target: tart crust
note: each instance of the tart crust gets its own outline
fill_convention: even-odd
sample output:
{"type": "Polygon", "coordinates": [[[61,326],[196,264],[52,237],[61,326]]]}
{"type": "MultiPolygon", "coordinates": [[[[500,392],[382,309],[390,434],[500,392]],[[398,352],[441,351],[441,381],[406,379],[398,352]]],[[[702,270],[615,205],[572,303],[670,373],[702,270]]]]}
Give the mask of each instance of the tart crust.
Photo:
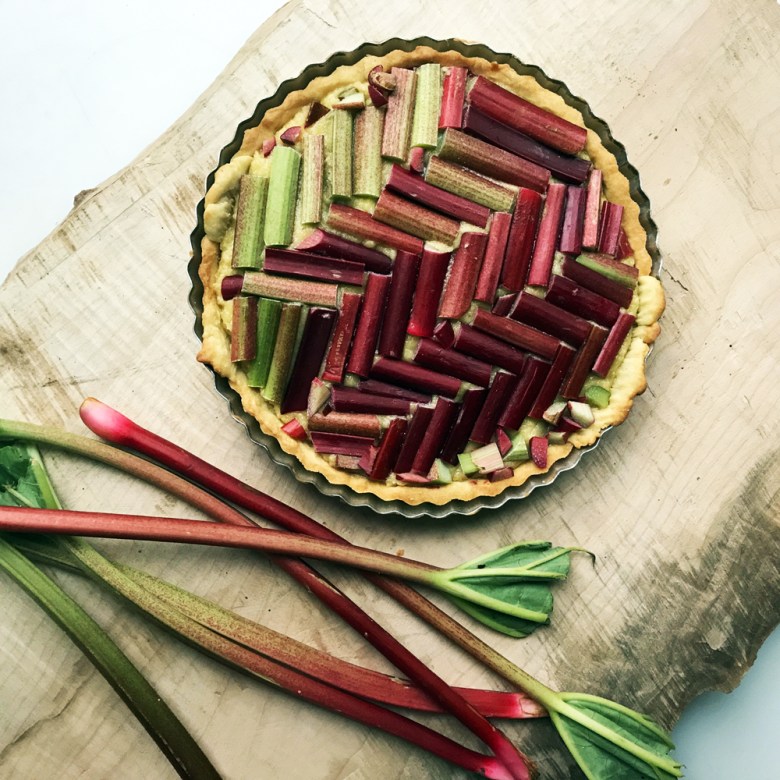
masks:
{"type": "Polygon", "coordinates": [[[426,502],[436,505],[496,495],[509,487],[521,485],[532,476],[543,473],[577,447],[593,444],[607,428],[625,420],[635,397],[646,389],[645,357],[660,331],[658,323],[666,302],[659,281],[651,275],[652,261],[646,247],[646,234],[639,220],[639,206],[631,198],[628,179],[619,171],[617,160],[603,145],[595,132],[589,129],[585,152],[596,167],[603,171],[603,196],[624,208],[623,224],[640,276],[632,308],[637,320],[604,384],[610,386],[610,403],[605,409],[594,409],[595,423],[571,436],[565,445],[550,445],[547,469],[539,469],[530,460],[515,467],[513,476],[502,481],[467,480],[429,487],[375,482],[362,475],[337,469],[326,458],[316,453],[309,442],[292,439],[280,430],[283,423],[273,406],[263,399],[259,391],[249,386],[244,373],[230,358],[230,335],[232,302],[221,299],[221,278],[231,273],[232,217],[240,176],[248,171],[264,140],[276,136],[287,127],[302,124],[309,106],[314,101],[326,103],[330,96],[357,82],[365,82],[372,67],[412,67],[427,62],[466,67],[474,74],[484,76],[533,103],[583,127],[583,116],[560,96],[541,86],[534,78],[516,73],[510,66],[421,46],[409,52],[395,50],[382,57],[368,56],[354,65],[338,67],[330,76],[314,78],[304,89],[291,93],[280,106],[267,111],[259,125],[246,130],[241,147],[230,161],[219,168],[205,197],[204,226],[199,273],[203,286],[203,337],[197,360],[212,366],[240,396],[244,410],[256,419],[264,433],[276,438],[283,450],[297,458],[307,470],[321,473],[330,483],[346,485],[357,493],[371,493],[383,500],[397,500],[413,506],[426,502]]]}

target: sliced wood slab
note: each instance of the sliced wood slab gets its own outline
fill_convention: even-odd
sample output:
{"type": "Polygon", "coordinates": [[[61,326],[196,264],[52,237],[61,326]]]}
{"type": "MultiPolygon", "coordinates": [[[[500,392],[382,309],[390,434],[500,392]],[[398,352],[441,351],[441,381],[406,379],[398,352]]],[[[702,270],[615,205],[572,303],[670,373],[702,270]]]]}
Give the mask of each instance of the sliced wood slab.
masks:
{"type": "MultiPolygon", "coordinates": [[[[576,560],[570,583],[557,590],[555,624],[522,642],[479,632],[506,654],[555,688],[603,694],[648,713],[668,727],[698,692],[735,686],[780,618],[780,460],[778,403],[780,252],[780,18],[774,4],[727,1],[670,4],[531,2],[392,4],[293,0],[259,29],[192,109],[129,166],[81,198],[65,222],[20,262],[0,291],[0,389],[3,416],[83,431],[76,410],[85,396],[96,396],[249,482],[313,515],[356,542],[446,565],[520,538],[545,538],[592,549],[598,561],[576,560]],[[381,517],[323,497],[274,465],[231,418],[208,370],[198,364],[186,269],[195,209],[220,150],[259,100],[311,63],[369,41],[424,35],[470,38],[544,68],[605,118],[639,170],[659,228],[668,306],[649,366],[649,388],[626,421],[553,486],[491,513],[441,523],[381,517]]],[[[96,613],[192,729],[227,778],[449,778],[461,776],[443,763],[343,719],[317,710],[207,660],[140,620],[131,610],[88,583],[58,573],[57,579],[96,613]]],[[[61,633],[4,578],[0,632],[0,775],[7,777],[169,777],[173,771],[112,691],[61,633]]],[[[319,647],[384,669],[382,661],[290,583],[248,554],[117,542],[99,547],[319,647]]],[[[187,516],[187,508],[144,486],[66,455],[52,454],[48,461],[66,506],[187,516]]],[[[351,576],[333,575],[453,684],[499,684],[492,676],[351,576]]],[[[580,777],[548,723],[508,725],[507,730],[541,763],[543,779],[580,777]]]]}

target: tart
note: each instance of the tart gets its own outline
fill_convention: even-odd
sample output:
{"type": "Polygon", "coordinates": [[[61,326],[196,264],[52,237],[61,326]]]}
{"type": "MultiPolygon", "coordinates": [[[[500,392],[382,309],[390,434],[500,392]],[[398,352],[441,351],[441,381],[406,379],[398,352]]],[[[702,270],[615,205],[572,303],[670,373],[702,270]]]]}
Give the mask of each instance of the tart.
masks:
{"type": "Polygon", "coordinates": [[[593,445],[606,429],[625,420],[635,397],[646,388],[645,358],[657,334],[665,297],[653,270],[639,208],[616,159],[576,109],[532,77],[486,59],[421,46],[341,66],[292,93],[244,133],[240,149],[216,171],[204,201],[199,274],[203,286],[202,343],[198,358],[227,380],[260,428],[303,465],[332,483],[388,501],[442,505],[497,494],[545,472],[576,449],[593,445]]]}

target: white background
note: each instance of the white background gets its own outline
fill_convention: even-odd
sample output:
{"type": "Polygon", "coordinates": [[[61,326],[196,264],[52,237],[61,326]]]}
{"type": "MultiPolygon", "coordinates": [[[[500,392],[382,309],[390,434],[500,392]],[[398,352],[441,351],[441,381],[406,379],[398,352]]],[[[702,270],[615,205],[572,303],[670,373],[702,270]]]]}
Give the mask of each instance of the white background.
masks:
{"type": "MultiPolygon", "coordinates": [[[[278,0],[135,0],[131,2],[0,0],[0,28],[4,34],[0,53],[0,141],[5,179],[0,191],[0,223],[4,231],[0,259],[0,282],[20,257],[33,248],[67,215],[76,192],[95,186],[129,163],[138,153],[166,130],[215,79],[250,34],[282,5],[278,0]],[[219,8],[219,35],[215,34],[215,8],[219,8]]],[[[705,694],[688,708],[675,731],[676,757],[686,765],[686,776],[695,780],[775,780],[780,777],[780,758],[776,750],[780,720],[780,631],[776,631],[763,647],[757,662],[734,694],[705,694]]]]}

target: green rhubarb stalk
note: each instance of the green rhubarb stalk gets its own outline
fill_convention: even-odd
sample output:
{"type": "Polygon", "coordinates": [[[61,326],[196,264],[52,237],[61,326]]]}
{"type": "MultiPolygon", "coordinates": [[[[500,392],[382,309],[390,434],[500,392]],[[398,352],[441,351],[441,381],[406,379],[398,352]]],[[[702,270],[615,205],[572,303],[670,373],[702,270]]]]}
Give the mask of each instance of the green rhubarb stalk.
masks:
{"type": "Polygon", "coordinates": [[[290,371],[293,363],[303,310],[303,304],[287,302],[282,305],[280,317],[272,359],[266,382],[262,392],[263,397],[271,403],[280,404],[283,397],[290,371]]]}
{"type": "Polygon", "coordinates": [[[276,145],[271,153],[270,182],[269,180],[264,233],[264,241],[267,246],[285,246],[291,243],[293,235],[294,219],[298,188],[298,178],[301,156],[299,152],[290,146],[276,145]]]}
{"type": "Polygon", "coordinates": [[[332,307],[336,307],[338,303],[338,285],[306,279],[302,279],[271,275],[260,271],[249,271],[244,274],[242,290],[245,294],[271,298],[280,300],[332,307]]]}
{"type": "Polygon", "coordinates": [[[249,387],[263,388],[266,383],[271,364],[282,307],[281,301],[268,298],[260,298],[258,303],[257,326],[257,346],[256,357],[249,365],[246,371],[249,387]]]}
{"type": "Polygon", "coordinates": [[[330,154],[331,158],[329,167],[331,183],[331,198],[335,200],[348,200],[352,195],[353,120],[352,112],[345,110],[341,111],[334,111],[330,130],[331,134],[330,154]]]}
{"type": "Polygon", "coordinates": [[[381,151],[384,120],[384,111],[370,104],[355,117],[354,151],[353,156],[354,195],[364,197],[379,198],[383,184],[383,176],[381,151]]]}
{"type": "Polygon", "coordinates": [[[416,84],[416,71],[408,69],[393,67],[390,72],[397,82],[395,88],[391,93],[388,99],[383,132],[382,157],[395,161],[404,162],[408,157],[413,114],[415,102],[416,84]]]}
{"type": "Polygon", "coordinates": [[[417,68],[417,84],[414,111],[411,134],[411,146],[432,149],[436,147],[438,142],[438,123],[441,107],[442,85],[442,70],[440,65],[436,63],[424,63],[417,68]]]}
{"type": "Polygon", "coordinates": [[[245,174],[240,179],[239,192],[236,209],[235,228],[232,257],[232,268],[259,268],[261,264],[265,210],[268,191],[268,179],[259,175],[245,174]]]}
{"type": "Polygon", "coordinates": [[[323,135],[308,133],[303,136],[302,174],[301,183],[301,202],[299,214],[299,220],[304,225],[316,224],[320,222],[322,214],[324,164],[325,151],[325,140],[323,135]]]}
{"type": "Polygon", "coordinates": [[[496,211],[512,211],[516,195],[514,191],[508,187],[495,182],[467,169],[446,161],[435,155],[430,157],[425,174],[425,180],[430,184],[496,211]]]}

